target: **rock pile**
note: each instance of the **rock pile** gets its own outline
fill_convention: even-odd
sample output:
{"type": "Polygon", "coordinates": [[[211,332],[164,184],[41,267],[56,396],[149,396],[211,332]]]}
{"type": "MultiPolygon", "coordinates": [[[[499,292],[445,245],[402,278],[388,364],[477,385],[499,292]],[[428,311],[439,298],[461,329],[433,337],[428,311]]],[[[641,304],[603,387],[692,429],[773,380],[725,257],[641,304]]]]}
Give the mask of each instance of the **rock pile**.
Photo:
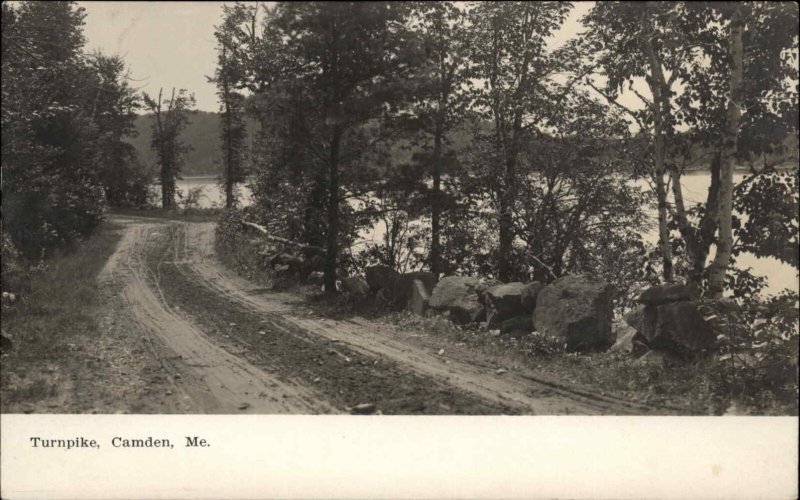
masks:
{"type": "Polygon", "coordinates": [[[481,299],[490,285],[479,278],[472,277],[450,276],[439,281],[432,293],[429,303],[430,308],[436,312],[446,314],[454,323],[462,324],[481,322],[485,316],[485,309],[481,299]]]}

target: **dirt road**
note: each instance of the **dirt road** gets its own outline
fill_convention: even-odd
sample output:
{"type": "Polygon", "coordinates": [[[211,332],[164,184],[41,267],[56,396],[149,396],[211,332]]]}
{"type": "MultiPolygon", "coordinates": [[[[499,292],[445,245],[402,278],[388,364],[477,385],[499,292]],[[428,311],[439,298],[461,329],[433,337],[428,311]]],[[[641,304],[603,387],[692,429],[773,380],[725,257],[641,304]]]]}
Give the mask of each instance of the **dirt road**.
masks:
{"type": "Polygon", "coordinates": [[[343,321],[318,316],[293,295],[261,289],[221,266],[214,253],[212,223],[189,223],[130,217],[116,217],[114,222],[124,227],[124,236],[98,278],[114,322],[114,330],[141,337],[161,366],[162,386],[142,398],[164,398],[157,404],[141,404],[138,411],[169,411],[187,413],[347,413],[362,405],[375,405],[373,411],[385,414],[642,414],[671,412],[559,384],[527,369],[498,369],[497,361],[422,332],[413,332],[359,318],[343,321]]]}

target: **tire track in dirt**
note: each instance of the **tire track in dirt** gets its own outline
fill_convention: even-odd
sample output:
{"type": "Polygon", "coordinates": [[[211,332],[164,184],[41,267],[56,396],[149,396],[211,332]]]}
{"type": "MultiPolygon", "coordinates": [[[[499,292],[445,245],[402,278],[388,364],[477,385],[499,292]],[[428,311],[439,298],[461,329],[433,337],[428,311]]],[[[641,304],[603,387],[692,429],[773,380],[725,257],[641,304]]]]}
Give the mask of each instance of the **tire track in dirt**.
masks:
{"type": "Polygon", "coordinates": [[[434,353],[430,346],[423,345],[409,332],[401,332],[361,319],[342,321],[320,318],[300,317],[292,312],[303,307],[297,298],[285,293],[253,293],[254,285],[226,270],[216,258],[213,243],[214,223],[190,223],[183,225],[185,232],[182,260],[205,286],[220,295],[243,305],[267,317],[277,326],[299,328],[318,337],[341,343],[367,355],[385,357],[414,372],[492,402],[509,406],[528,414],[679,414],[679,409],[651,406],[565,386],[531,371],[522,369],[500,374],[496,374],[497,367],[477,355],[461,350],[455,355],[443,356],[434,353]]]}
{"type": "Polygon", "coordinates": [[[413,370],[388,358],[340,342],[336,343],[284,319],[288,311],[266,313],[245,305],[199,277],[193,266],[194,259],[185,254],[195,242],[186,238],[186,225],[174,224],[167,229],[168,239],[162,242],[160,248],[148,250],[147,264],[162,285],[170,304],[195,318],[199,318],[218,344],[279,376],[315,387],[320,395],[336,406],[346,410],[364,403],[373,403],[373,411],[387,414],[516,414],[522,411],[503,400],[489,401],[413,370]]]}
{"type": "Polygon", "coordinates": [[[171,351],[172,356],[162,356],[179,374],[175,383],[177,389],[191,400],[198,411],[208,413],[329,413],[337,411],[307,388],[278,379],[223,349],[210,340],[200,327],[168,306],[161,291],[143,261],[154,240],[164,237],[163,229],[167,224],[153,221],[146,223],[130,219],[118,219],[126,228],[126,232],[116,251],[99,275],[100,284],[117,281],[124,283],[122,294],[140,328],[171,351]]]}

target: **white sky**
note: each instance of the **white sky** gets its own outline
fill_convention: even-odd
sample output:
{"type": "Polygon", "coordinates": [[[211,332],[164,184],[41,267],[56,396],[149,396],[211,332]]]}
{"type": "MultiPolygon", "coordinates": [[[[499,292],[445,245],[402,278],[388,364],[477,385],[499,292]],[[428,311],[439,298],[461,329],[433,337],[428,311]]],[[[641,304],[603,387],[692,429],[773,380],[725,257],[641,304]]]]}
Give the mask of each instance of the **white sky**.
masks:
{"type": "MultiPolygon", "coordinates": [[[[215,86],[207,82],[206,77],[213,75],[216,62],[214,27],[221,19],[221,7],[225,2],[78,2],[87,12],[85,31],[88,51],[97,49],[109,54],[123,55],[134,79],[133,85],[150,94],[157,94],[159,89],[184,88],[195,94],[198,109],[208,111],[218,111],[218,106],[215,86]]],[[[576,34],[582,27],[578,21],[591,7],[594,2],[576,2],[569,18],[553,38],[553,47],[557,46],[576,34]]]]}

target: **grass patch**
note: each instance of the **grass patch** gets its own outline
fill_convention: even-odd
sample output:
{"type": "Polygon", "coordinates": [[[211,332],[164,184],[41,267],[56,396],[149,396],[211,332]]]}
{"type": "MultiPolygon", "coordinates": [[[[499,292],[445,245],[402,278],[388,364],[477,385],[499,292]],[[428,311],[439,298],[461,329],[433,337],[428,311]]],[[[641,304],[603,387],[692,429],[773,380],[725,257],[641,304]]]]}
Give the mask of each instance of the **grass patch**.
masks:
{"type": "Polygon", "coordinates": [[[85,363],[81,345],[99,335],[96,310],[99,297],[96,277],[114,250],[121,237],[119,226],[105,222],[88,238],[46,260],[31,277],[31,292],[22,297],[21,301],[3,312],[3,332],[12,339],[12,347],[3,353],[3,362],[0,371],[0,389],[3,411],[7,411],[9,403],[34,403],[39,400],[57,395],[58,388],[51,385],[50,378],[43,374],[53,372],[53,366],[68,368],[75,363],[85,363]]]}
{"type": "Polygon", "coordinates": [[[693,414],[722,414],[733,405],[742,413],[757,415],[798,415],[797,397],[777,398],[772,392],[764,391],[754,396],[735,395],[730,393],[723,381],[724,366],[713,355],[689,361],[666,364],[639,362],[628,354],[620,352],[588,353],[564,353],[550,343],[535,335],[514,338],[509,336],[494,336],[476,326],[459,326],[439,316],[419,317],[406,312],[386,314],[383,321],[403,329],[424,332],[427,336],[444,339],[455,344],[535,370],[558,382],[568,384],[577,384],[601,394],[610,394],[636,401],[679,408],[693,414]]]}

